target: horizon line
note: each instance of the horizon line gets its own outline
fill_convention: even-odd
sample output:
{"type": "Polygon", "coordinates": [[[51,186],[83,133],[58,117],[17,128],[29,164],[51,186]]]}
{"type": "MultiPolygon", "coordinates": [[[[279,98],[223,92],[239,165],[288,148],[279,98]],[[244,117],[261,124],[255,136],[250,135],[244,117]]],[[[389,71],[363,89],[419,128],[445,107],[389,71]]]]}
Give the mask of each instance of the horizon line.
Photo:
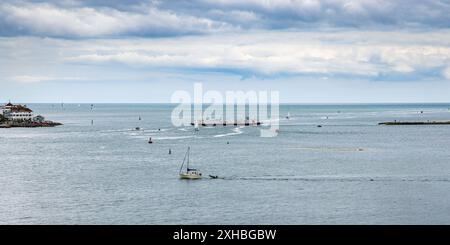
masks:
{"type": "MultiPolygon", "coordinates": [[[[450,100],[449,102],[287,102],[277,103],[280,105],[381,105],[404,104],[450,104],[450,100]]],[[[12,102],[10,103],[23,104],[170,104],[177,105],[183,103],[159,102],[12,102]]],[[[243,105],[240,103],[234,103],[234,105],[243,105]]],[[[194,105],[196,103],[184,103],[186,104],[190,104],[194,105]]],[[[229,105],[229,103],[223,103],[223,105],[229,105]]],[[[4,103],[0,103],[0,105],[9,103],[8,102],[4,103]]],[[[202,103],[206,105],[213,103],[202,103]]],[[[254,105],[254,103],[250,104],[250,105],[254,105]]],[[[269,105],[272,103],[266,103],[269,105]]],[[[246,105],[249,105],[247,102],[246,105]]]]}

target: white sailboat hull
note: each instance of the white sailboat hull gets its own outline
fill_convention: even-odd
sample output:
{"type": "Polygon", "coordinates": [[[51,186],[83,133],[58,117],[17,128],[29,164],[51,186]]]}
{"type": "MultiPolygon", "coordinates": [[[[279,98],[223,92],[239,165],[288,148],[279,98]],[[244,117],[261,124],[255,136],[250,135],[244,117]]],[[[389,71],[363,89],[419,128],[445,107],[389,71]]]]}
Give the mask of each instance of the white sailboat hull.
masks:
{"type": "Polygon", "coordinates": [[[201,175],[188,173],[180,173],[180,179],[201,179],[202,177],[201,175]]]}

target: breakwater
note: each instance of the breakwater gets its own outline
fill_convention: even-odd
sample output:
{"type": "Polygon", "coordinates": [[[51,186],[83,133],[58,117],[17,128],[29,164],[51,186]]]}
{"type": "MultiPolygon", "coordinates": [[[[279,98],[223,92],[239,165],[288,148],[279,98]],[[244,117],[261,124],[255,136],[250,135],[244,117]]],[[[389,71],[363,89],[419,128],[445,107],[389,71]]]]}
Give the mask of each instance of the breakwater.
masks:
{"type": "Polygon", "coordinates": [[[392,126],[399,125],[450,125],[450,121],[395,121],[393,122],[382,122],[378,124],[381,125],[389,125],[387,126],[394,125],[392,126]]]}

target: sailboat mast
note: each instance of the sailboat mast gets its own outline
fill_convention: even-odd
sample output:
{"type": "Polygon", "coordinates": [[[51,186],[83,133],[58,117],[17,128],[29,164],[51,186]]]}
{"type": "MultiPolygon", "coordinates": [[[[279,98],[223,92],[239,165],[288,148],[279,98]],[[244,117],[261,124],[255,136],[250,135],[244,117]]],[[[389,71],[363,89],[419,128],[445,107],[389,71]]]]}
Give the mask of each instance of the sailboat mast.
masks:
{"type": "Polygon", "coordinates": [[[187,169],[189,172],[189,161],[190,147],[188,147],[187,156],[187,169]]]}
{"type": "Polygon", "coordinates": [[[181,166],[179,172],[181,174],[184,164],[186,160],[187,155],[188,157],[188,153],[187,151],[185,155],[181,166]]]}

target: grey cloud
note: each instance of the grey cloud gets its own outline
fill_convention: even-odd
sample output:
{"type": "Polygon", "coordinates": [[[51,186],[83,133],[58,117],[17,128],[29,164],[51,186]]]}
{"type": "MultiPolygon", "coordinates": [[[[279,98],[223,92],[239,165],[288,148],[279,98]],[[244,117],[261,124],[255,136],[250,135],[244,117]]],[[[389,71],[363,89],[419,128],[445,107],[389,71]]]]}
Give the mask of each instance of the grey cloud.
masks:
{"type": "Polygon", "coordinates": [[[59,37],[74,37],[78,38],[89,37],[140,36],[171,36],[210,33],[225,31],[234,29],[226,23],[212,20],[207,18],[192,16],[181,13],[177,13],[173,11],[160,9],[153,5],[145,5],[137,11],[136,6],[130,8],[130,10],[121,10],[116,8],[104,7],[80,6],[78,2],[70,6],[66,5],[36,2],[30,3],[22,3],[15,2],[11,3],[0,3],[0,35],[6,36],[23,35],[29,35],[59,37]]]}
{"type": "Polygon", "coordinates": [[[241,30],[263,30],[282,29],[315,30],[323,28],[347,28],[379,30],[404,28],[411,29],[446,29],[450,27],[450,1],[438,0],[423,1],[419,0],[270,0],[263,1],[257,0],[192,0],[162,1],[140,0],[122,1],[90,0],[86,1],[72,0],[54,1],[36,1],[11,0],[0,3],[0,35],[4,36],[27,35],[68,37],[143,36],[152,37],[200,34],[241,30]]]}

